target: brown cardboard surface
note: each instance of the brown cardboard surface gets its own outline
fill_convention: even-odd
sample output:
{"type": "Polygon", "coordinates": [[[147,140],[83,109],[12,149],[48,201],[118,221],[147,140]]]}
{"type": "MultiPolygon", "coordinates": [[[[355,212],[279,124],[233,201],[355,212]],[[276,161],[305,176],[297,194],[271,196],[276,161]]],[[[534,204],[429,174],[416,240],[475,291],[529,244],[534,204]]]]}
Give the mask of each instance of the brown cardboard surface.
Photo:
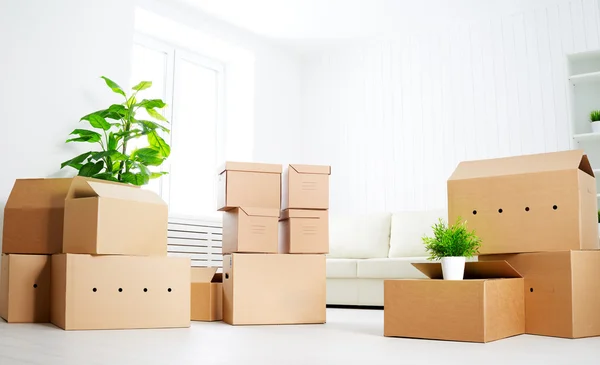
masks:
{"type": "Polygon", "coordinates": [[[61,252],[63,236],[63,223],[65,199],[72,179],[66,178],[64,179],[20,179],[16,180],[7,202],[4,212],[4,220],[2,246],[2,253],[31,254],[51,254],[61,252]]]}
{"type": "Polygon", "coordinates": [[[600,255],[600,251],[565,251],[561,252],[548,252],[502,255],[487,255],[478,257],[480,261],[505,259],[523,275],[525,282],[524,290],[526,307],[526,333],[531,334],[570,338],[600,336],[600,286],[600,255]]]}
{"type": "Polygon", "coordinates": [[[11,254],[2,256],[0,283],[0,317],[11,323],[46,323],[50,321],[50,255],[27,255],[11,254]]]}
{"type": "Polygon", "coordinates": [[[51,322],[66,330],[157,328],[180,327],[190,327],[190,259],[184,258],[149,256],[96,256],[76,254],[60,254],[52,256],[52,291],[51,322]]]}
{"type": "MultiPolygon", "coordinates": [[[[466,278],[475,278],[458,281],[448,281],[436,279],[410,280],[384,280],[384,335],[391,337],[404,337],[474,342],[488,342],[524,333],[525,327],[524,282],[517,272],[504,261],[490,263],[469,262],[466,266],[466,278]]],[[[438,278],[441,271],[441,264],[412,264],[428,276],[438,278]]]]}
{"type": "Polygon", "coordinates": [[[279,211],[276,209],[256,208],[242,207],[223,212],[222,250],[223,254],[238,252],[255,253],[277,253],[278,247],[278,225],[279,211]]]}
{"type": "Polygon", "coordinates": [[[282,166],[275,164],[249,163],[233,162],[226,162],[224,166],[219,169],[217,196],[217,210],[224,211],[239,207],[249,207],[268,208],[280,210],[281,202],[281,176],[282,166]]]}
{"type": "Polygon", "coordinates": [[[467,221],[469,229],[474,229],[483,242],[480,253],[484,254],[550,251],[562,251],[574,249],[599,249],[597,214],[597,203],[595,179],[586,155],[580,150],[569,151],[486,160],[461,162],[448,181],[449,222],[454,222],[459,217],[467,221]]]}
{"type": "Polygon", "coordinates": [[[216,273],[217,268],[192,267],[191,300],[191,320],[196,321],[218,321],[223,319],[223,314],[222,310],[223,304],[222,300],[223,296],[222,277],[221,273],[216,273]]]}
{"type": "Polygon", "coordinates": [[[66,198],[65,208],[63,252],[68,253],[141,255],[166,255],[167,240],[168,209],[165,202],[153,192],[124,184],[107,183],[89,179],[79,177],[74,178],[66,198]]]}
{"type": "Polygon", "coordinates": [[[243,254],[235,253],[230,255],[225,255],[223,263],[223,320],[231,325],[294,324],[325,323],[326,317],[326,280],[325,255],[291,255],[269,254],[243,254]]]}
{"type": "Polygon", "coordinates": [[[282,212],[280,223],[279,253],[289,253],[296,254],[300,253],[325,254],[329,252],[329,222],[327,210],[310,210],[290,209],[282,212]]]}
{"type": "Polygon", "coordinates": [[[331,166],[290,164],[283,172],[282,179],[282,209],[329,209],[329,177],[331,173],[331,166]]]}

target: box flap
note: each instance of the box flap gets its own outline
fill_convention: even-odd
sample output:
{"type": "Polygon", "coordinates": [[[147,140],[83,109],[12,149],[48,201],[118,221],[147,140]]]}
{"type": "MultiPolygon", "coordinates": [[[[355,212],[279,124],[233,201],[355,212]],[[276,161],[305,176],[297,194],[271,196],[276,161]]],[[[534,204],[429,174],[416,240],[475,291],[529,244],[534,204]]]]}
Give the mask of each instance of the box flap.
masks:
{"type": "Polygon", "coordinates": [[[157,194],[149,190],[143,189],[138,187],[125,184],[81,177],[73,178],[67,199],[73,199],[93,197],[100,197],[117,199],[164,205],[166,204],[157,194]]]}
{"type": "Polygon", "coordinates": [[[246,207],[240,207],[239,210],[243,212],[247,215],[249,216],[270,217],[279,217],[279,210],[274,208],[266,208],[246,207]]]}
{"type": "MultiPolygon", "coordinates": [[[[464,279],[483,279],[506,278],[520,278],[522,277],[507,261],[480,261],[476,262],[467,262],[465,265],[465,270],[464,279]]],[[[424,274],[431,279],[443,279],[441,263],[413,263],[412,265],[424,274]]]]}
{"type": "Polygon", "coordinates": [[[218,171],[219,175],[225,171],[241,171],[252,172],[275,173],[282,174],[282,165],[278,164],[253,163],[247,162],[234,162],[228,161],[219,167],[218,171]]]}
{"type": "Polygon", "coordinates": [[[326,212],[318,210],[298,209],[287,209],[281,212],[281,220],[292,218],[321,218],[326,212]]]}
{"type": "Polygon", "coordinates": [[[216,274],[218,267],[191,267],[191,283],[207,283],[212,282],[214,277],[220,274],[216,274]]]}
{"type": "Polygon", "coordinates": [[[64,201],[71,184],[72,178],[59,178],[55,179],[16,179],[6,204],[6,208],[41,208],[64,207],[64,201]]]}
{"type": "Polygon", "coordinates": [[[331,168],[330,166],[322,165],[308,165],[294,164],[290,164],[289,167],[293,169],[297,172],[299,173],[312,174],[323,174],[330,175],[331,173],[331,168]]]}
{"type": "Polygon", "coordinates": [[[520,174],[579,169],[593,177],[594,174],[587,157],[582,149],[557,152],[538,154],[483,160],[461,162],[448,180],[459,180],[520,174]]]}

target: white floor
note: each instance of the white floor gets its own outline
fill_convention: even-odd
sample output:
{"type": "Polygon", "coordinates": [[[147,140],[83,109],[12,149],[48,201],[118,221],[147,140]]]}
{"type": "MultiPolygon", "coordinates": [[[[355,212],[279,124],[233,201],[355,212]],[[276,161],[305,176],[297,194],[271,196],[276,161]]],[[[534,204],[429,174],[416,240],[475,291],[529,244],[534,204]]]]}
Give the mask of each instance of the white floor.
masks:
{"type": "Polygon", "coordinates": [[[524,335],[486,344],[418,340],[383,337],[383,310],[368,310],[329,309],[327,325],[234,327],[221,323],[193,323],[191,329],[65,332],[49,325],[17,324],[0,323],[0,365],[32,364],[49,365],[81,365],[104,364],[110,365],[223,364],[297,365],[342,364],[485,364],[534,364],[547,365],[552,364],[571,365],[600,364],[600,338],[572,340],[524,335]]]}

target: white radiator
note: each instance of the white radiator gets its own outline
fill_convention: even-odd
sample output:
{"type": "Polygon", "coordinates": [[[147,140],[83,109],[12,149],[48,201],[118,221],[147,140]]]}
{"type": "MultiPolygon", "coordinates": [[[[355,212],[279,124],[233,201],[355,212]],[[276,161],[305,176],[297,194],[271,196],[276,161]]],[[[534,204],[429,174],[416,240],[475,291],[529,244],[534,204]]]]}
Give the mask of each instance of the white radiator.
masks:
{"type": "Polygon", "coordinates": [[[191,266],[208,267],[219,267],[221,272],[223,258],[222,251],[222,222],[215,220],[203,220],[179,218],[170,217],[168,227],[168,256],[176,256],[191,257],[191,266]]]}

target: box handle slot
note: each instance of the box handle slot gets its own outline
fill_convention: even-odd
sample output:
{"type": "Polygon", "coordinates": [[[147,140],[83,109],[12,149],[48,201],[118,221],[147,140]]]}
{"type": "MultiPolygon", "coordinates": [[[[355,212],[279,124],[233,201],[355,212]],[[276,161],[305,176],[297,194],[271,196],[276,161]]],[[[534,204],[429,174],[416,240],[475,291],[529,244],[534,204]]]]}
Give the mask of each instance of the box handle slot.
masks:
{"type": "Polygon", "coordinates": [[[93,292],[97,292],[97,288],[94,287],[92,290],[93,292]]]}
{"type": "Polygon", "coordinates": [[[229,279],[229,274],[227,273],[225,273],[225,279],[229,279]]]}
{"type": "Polygon", "coordinates": [[[37,284],[33,284],[33,288],[35,289],[39,286],[37,284]]]}

